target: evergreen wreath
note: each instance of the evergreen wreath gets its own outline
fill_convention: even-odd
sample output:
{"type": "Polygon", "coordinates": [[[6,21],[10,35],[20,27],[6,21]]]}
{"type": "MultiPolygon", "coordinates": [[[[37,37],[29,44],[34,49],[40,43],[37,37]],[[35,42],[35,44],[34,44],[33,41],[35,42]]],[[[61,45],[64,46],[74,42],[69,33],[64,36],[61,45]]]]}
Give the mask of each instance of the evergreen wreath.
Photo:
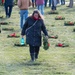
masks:
{"type": "Polygon", "coordinates": [[[48,40],[44,34],[43,36],[43,48],[44,50],[48,50],[50,45],[48,41],[48,40]]]}

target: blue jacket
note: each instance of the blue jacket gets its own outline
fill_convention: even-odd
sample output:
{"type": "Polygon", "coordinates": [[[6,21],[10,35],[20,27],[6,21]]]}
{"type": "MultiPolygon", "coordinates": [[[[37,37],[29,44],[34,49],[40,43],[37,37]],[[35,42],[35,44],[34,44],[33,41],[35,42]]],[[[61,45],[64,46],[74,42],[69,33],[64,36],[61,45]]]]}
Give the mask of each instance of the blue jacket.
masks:
{"type": "Polygon", "coordinates": [[[3,4],[8,5],[13,5],[13,0],[5,0],[5,3],[3,4]]]}
{"type": "Polygon", "coordinates": [[[48,36],[48,34],[45,26],[44,23],[42,19],[39,19],[34,26],[32,26],[35,23],[36,20],[33,19],[32,17],[28,17],[23,27],[22,32],[21,32],[21,35],[25,35],[26,34],[26,43],[33,46],[41,46],[41,31],[43,31],[43,33],[47,36],[48,36]],[[27,28],[31,27],[29,30],[26,31],[27,28]],[[32,26],[32,27],[31,26],[32,26]]]}

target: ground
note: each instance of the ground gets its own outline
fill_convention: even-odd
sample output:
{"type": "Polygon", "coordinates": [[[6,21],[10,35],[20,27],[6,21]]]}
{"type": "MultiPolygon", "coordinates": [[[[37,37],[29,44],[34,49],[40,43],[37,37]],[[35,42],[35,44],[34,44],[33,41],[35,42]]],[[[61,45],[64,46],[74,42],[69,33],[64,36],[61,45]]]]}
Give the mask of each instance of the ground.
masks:
{"type": "MultiPolygon", "coordinates": [[[[0,8],[0,16],[4,16],[4,18],[2,19],[0,19],[0,22],[12,22],[8,24],[10,25],[1,25],[1,29],[0,38],[1,39],[0,42],[0,75],[75,75],[75,32],[73,32],[73,30],[75,27],[75,26],[65,26],[64,23],[66,21],[70,21],[75,22],[75,5],[73,8],[69,8],[65,6],[67,5],[58,5],[57,8],[57,12],[58,10],[59,14],[55,14],[51,15],[47,13],[50,11],[50,8],[45,8],[44,21],[48,31],[49,35],[58,35],[58,38],[56,39],[49,38],[50,48],[48,50],[44,50],[43,47],[44,46],[41,46],[39,55],[39,59],[33,63],[28,61],[30,61],[29,51],[29,47],[28,46],[26,47],[16,47],[15,48],[14,43],[19,42],[21,37],[17,38],[7,38],[7,34],[8,35],[14,32],[19,35],[20,35],[20,31],[19,20],[20,16],[19,18],[19,10],[17,6],[14,6],[11,18],[7,19],[5,17],[4,9],[1,5],[0,8]],[[55,45],[60,42],[63,42],[69,44],[69,47],[63,47],[65,48],[60,47],[56,47],[55,45]],[[65,17],[65,20],[55,20],[56,15],[57,16],[61,16],[65,17]],[[14,28],[14,31],[6,31],[2,30],[2,27],[3,28],[7,28],[5,27],[10,28],[14,28]]],[[[31,7],[29,10],[29,14],[31,14],[33,9],[31,7]]]]}

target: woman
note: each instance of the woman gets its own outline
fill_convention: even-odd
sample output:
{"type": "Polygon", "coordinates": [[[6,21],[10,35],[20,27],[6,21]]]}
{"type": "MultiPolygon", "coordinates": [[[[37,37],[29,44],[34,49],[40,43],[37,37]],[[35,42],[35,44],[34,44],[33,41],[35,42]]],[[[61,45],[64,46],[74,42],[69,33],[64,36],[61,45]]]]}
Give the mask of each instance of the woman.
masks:
{"type": "Polygon", "coordinates": [[[20,10],[20,28],[22,29],[23,26],[27,17],[28,17],[28,9],[30,5],[31,7],[32,2],[31,4],[31,0],[18,0],[18,3],[17,3],[20,10]]]}
{"type": "Polygon", "coordinates": [[[36,0],[36,4],[37,8],[43,16],[44,14],[44,0],[36,0]]]}
{"type": "Polygon", "coordinates": [[[25,34],[26,36],[26,43],[30,45],[29,46],[30,50],[29,48],[31,59],[33,61],[35,61],[38,57],[39,52],[41,44],[41,38],[42,40],[41,36],[41,32],[42,30],[45,35],[47,39],[48,38],[48,34],[45,26],[43,20],[42,16],[38,10],[34,10],[32,16],[28,17],[24,25],[21,33],[23,39],[25,34]]]}
{"type": "Polygon", "coordinates": [[[10,18],[11,16],[13,5],[13,0],[5,0],[4,4],[5,8],[6,18],[10,18]]]}

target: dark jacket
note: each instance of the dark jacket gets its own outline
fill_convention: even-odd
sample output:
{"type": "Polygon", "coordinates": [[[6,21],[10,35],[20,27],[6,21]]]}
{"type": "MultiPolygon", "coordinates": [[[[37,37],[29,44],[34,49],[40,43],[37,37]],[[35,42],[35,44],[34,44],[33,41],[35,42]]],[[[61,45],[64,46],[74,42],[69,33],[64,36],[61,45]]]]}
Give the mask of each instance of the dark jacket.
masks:
{"type": "Polygon", "coordinates": [[[13,5],[13,0],[5,0],[4,6],[5,5],[13,5]]]}
{"type": "Polygon", "coordinates": [[[46,28],[42,19],[39,19],[34,26],[32,26],[35,23],[36,20],[33,19],[32,17],[28,17],[23,27],[22,32],[21,32],[21,35],[25,35],[26,34],[26,43],[33,46],[41,46],[41,31],[43,31],[43,33],[47,36],[48,36],[48,33],[47,33],[46,28]],[[26,31],[27,28],[31,27],[29,30],[26,31]],[[32,27],[31,26],[32,26],[32,27]]]}

